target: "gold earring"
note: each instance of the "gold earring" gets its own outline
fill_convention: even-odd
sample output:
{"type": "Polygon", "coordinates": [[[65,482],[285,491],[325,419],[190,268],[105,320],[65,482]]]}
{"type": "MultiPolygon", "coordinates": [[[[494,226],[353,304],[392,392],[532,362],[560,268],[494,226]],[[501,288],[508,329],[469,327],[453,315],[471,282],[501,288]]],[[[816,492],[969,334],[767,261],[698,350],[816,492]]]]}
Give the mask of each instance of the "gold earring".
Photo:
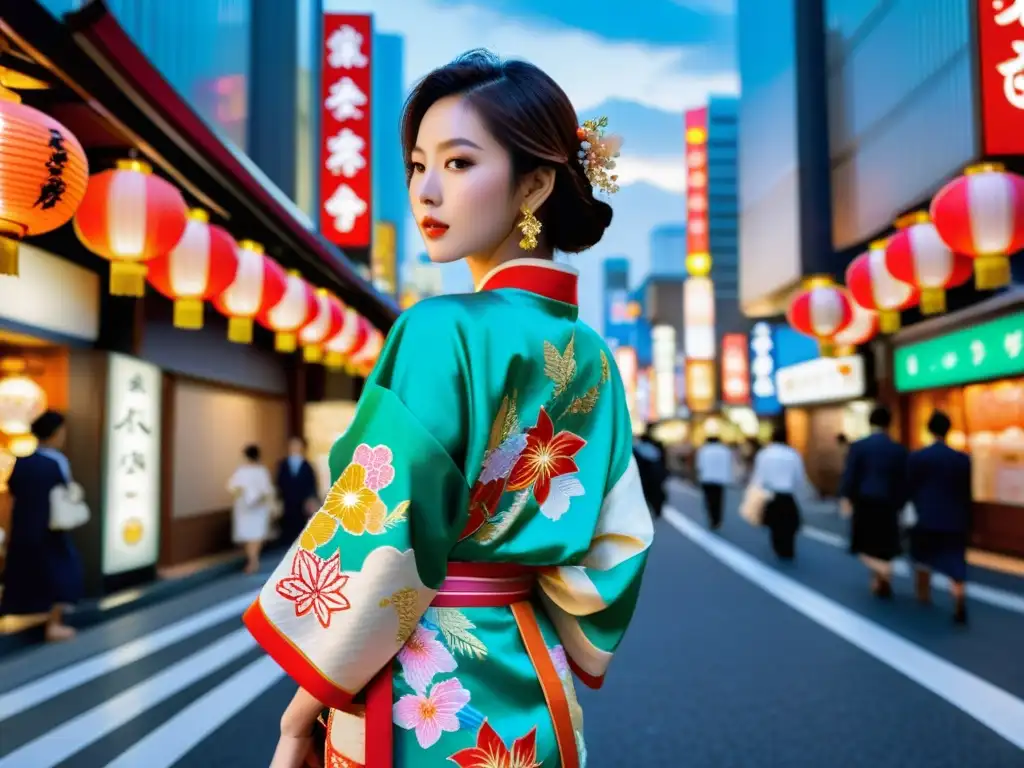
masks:
{"type": "Polygon", "coordinates": [[[519,247],[526,251],[533,251],[537,246],[538,242],[537,237],[540,233],[542,228],[542,224],[534,215],[530,208],[524,204],[521,209],[522,217],[521,221],[517,225],[524,237],[519,242],[519,247]]]}

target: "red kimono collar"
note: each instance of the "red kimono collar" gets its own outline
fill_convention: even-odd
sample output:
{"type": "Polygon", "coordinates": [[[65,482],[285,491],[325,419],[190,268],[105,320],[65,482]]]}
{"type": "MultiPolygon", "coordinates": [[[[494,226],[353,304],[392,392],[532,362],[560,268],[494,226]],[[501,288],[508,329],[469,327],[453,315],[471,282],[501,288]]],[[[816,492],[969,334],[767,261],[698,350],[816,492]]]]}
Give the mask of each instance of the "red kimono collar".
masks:
{"type": "Polygon", "coordinates": [[[577,287],[578,283],[578,272],[570,266],[545,259],[524,258],[511,260],[500,265],[489,272],[480,283],[477,290],[494,290],[504,288],[515,288],[531,292],[550,299],[578,307],[577,287]]]}

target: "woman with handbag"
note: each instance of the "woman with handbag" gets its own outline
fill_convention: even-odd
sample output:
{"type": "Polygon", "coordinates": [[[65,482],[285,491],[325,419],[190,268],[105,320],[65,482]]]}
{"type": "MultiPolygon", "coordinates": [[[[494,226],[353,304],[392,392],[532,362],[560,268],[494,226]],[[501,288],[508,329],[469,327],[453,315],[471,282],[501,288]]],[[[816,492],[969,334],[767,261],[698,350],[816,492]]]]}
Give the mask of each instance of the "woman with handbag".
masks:
{"type": "MultiPolygon", "coordinates": [[[[772,442],[758,453],[755,459],[748,496],[753,492],[755,499],[744,499],[744,504],[753,506],[764,505],[759,516],[762,524],[770,529],[772,547],[779,560],[792,560],[795,555],[795,538],[801,525],[801,516],[797,500],[813,495],[801,455],[788,444],[784,429],[778,426],[773,433],[772,442]]],[[[743,513],[748,520],[751,514],[743,513]]]]}
{"type": "Polygon", "coordinates": [[[234,543],[243,545],[247,560],[244,572],[250,574],[258,572],[260,554],[264,542],[269,538],[271,517],[276,503],[275,488],[269,471],[260,461],[260,448],[255,445],[249,445],[244,450],[245,461],[234,473],[228,483],[228,490],[233,495],[232,526],[234,543]]]}
{"type": "Polygon", "coordinates": [[[65,608],[81,599],[83,590],[82,562],[67,530],[88,521],[88,511],[81,499],[81,488],[73,482],[68,460],[62,452],[66,434],[64,416],[54,411],[47,411],[32,424],[32,432],[40,443],[34,454],[17,460],[8,483],[13,500],[11,535],[0,614],[18,615],[48,613],[45,634],[47,642],[70,640],[76,631],[63,622],[65,608]]]}

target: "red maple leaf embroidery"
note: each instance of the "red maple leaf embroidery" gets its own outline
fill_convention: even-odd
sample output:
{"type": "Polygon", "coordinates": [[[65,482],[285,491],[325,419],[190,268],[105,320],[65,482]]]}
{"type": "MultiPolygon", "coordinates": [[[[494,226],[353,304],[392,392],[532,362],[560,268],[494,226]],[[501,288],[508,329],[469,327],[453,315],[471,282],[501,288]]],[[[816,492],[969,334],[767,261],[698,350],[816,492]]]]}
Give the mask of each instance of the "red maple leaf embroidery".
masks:
{"type": "Polygon", "coordinates": [[[277,593],[295,604],[295,613],[298,618],[313,611],[323,628],[328,628],[333,614],[350,608],[350,603],[341,591],[350,577],[340,571],[340,550],[327,560],[322,559],[312,552],[299,549],[294,556],[290,576],[281,579],[276,586],[277,593]]]}
{"type": "Polygon", "coordinates": [[[447,758],[462,768],[537,768],[536,743],[536,728],[532,729],[528,734],[514,741],[511,750],[505,744],[485,719],[478,732],[476,746],[457,752],[447,758]]]}

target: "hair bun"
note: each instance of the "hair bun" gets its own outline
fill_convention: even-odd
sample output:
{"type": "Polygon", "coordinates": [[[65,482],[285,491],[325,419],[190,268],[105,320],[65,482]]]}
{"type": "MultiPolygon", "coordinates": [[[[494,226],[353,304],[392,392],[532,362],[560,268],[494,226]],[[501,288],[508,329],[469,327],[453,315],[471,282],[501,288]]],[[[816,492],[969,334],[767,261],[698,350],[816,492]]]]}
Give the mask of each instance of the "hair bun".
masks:
{"type": "Polygon", "coordinates": [[[594,196],[593,188],[578,163],[571,163],[566,167],[558,169],[554,189],[539,214],[545,228],[546,239],[553,249],[567,253],[579,253],[592,247],[600,241],[613,218],[613,210],[610,205],[594,196]]]}

